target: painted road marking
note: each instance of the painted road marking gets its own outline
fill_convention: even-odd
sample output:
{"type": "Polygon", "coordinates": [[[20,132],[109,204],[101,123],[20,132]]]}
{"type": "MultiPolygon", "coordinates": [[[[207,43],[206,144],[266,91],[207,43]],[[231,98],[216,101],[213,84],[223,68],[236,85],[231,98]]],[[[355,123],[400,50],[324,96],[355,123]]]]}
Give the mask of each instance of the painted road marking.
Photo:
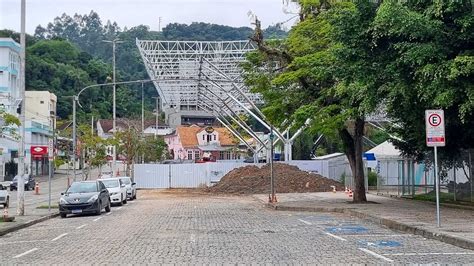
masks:
{"type": "Polygon", "coordinates": [[[360,250],[375,257],[382,259],[388,262],[392,262],[394,261],[384,256],[370,250],[363,248],[359,248],[359,250],[360,250]]]}
{"type": "Polygon", "coordinates": [[[122,207],[118,207],[118,208],[115,209],[118,210],[122,209],[122,207]]]}
{"type": "Polygon", "coordinates": [[[376,234],[344,234],[344,236],[349,236],[366,237],[412,237],[415,235],[411,235],[405,234],[407,235],[396,234],[392,235],[376,234]]]}
{"type": "Polygon", "coordinates": [[[75,229],[80,229],[85,227],[86,226],[88,225],[86,224],[84,224],[80,226],[75,229]]]}
{"type": "Polygon", "coordinates": [[[437,253],[400,253],[388,254],[384,254],[382,255],[391,256],[414,256],[431,255],[474,255],[474,253],[462,252],[454,252],[448,253],[450,252],[442,253],[444,252],[441,252],[437,253]]]}
{"type": "Polygon", "coordinates": [[[67,233],[63,233],[65,234],[62,234],[55,238],[51,240],[52,242],[56,241],[65,236],[69,234],[67,233]]]}
{"type": "Polygon", "coordinates": [[[332,233],[355,233],[364,232],[368,231],[368,229],[362,226],[342,226],[338,227],[330,227],[325,230],[328,231],[332,233]]]}
{"type": "Polygon", "coordinates": [[[110,215],[111,213],[112,212],[108,212],[107,214],[106,212],[106,215],[110,215]]]}
{"type": "Polygon", "coordinates": [[[312,225],[313,224],[309,222],[301,219],[298,219],[299,221],[304,223],[308,225],[312,225]]]}
{"type": "Polygon", "coordinates": [[[99,217],[93,220],[95,222],[103,218],[104,217],[99,217]]]}
{"type": "Polygon", "coordinates": [[[401,243],[397,241],[393,241],[389,240],[389,241],[384,240],[372,241],[364,241],[362,240],[357,242],[361,245],[368,246],[374,246],[378,248],[391,247],[399,247],[403,245],[401,243]]]}
{"type": "Polygon", "coordinates": [[[37,250],[38,250],[38,248],[34,248],[32,249],[18,255],[17,255],[12,258],[19,258],[26,255],[31,253],[37,250]]]}
{"type": "Polygon", "coordinates": [[[0,243],[0,245],[4,245],[17,244],[26,243],[41,242],[50,241],[48,240],[24,240],[26,241],[22,241],[6,242],[0,243]]]}
{"type": "Polygon", "coordinates": [[[326,234],[332,237],[342,241],[347,241],[347,240],[341,237],[334,235],[330,233],[326,232],[325,234],[326,234]]]}

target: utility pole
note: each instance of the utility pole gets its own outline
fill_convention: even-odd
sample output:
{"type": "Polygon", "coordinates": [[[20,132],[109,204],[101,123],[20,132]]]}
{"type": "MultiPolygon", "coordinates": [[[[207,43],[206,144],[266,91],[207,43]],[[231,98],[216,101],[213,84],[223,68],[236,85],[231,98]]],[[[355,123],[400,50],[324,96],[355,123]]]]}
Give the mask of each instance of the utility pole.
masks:
{"type": "Polygon", "coordinates": [[[20,59],[20,97],[21,101],[20,128],[20,140],[18,152],[18,164],[17,197],[17,215],[24,216],[24,199],[25,201],[24,187],[25,163],[25,114],[26,108],[25,85],[25,78],[26,36],[25,30],[26,18],[26,0],[21,0],[21,27],[20,42],[21,46],[20,59]]]}
{"type": "Polygon", "coordinates": [[[271,155],[270,162],[270,184],[271,188],[270,190],[271,194],[269,198],[269,202],[272,203],[276,203],[277,201],[276,197],[275,188],[274,183],[275,185],[274,174],[274,165],[273,161],[274,155],[274,139],[273,126],[271,126],[270,135],[269,134],[270,142],[270,157],[271,155]]]}
{"type": "MultiPolygon", "coordinates": [[[[144,83],[141,83],[142,94],[141,95],[141,102],[142,106],[141,113],[141,134],[142,140],[143,142],[145,137],[144,132],[144,83]]],[[[142,160],[141,161],[143,165],[144,163],[144,152],[143,150],[142,156],[142,160]]]]}
{"type": "Polygon", "coordinates": [[[76,128],[76,105],[78,97],[74,95],[73,98],[73,151],[72,155],[73,165],[73,181],[76,181],[76,148],[77,150],[76,143],[76,133],[77,135],[76,128]]]}
{"type": "MultiPolygon", "coordinates": [[[[117,133],[116,132],[116,80],[116,55],[115,57],[116,51],[116,43],[123,43],[123,41],[121,41],[117,38],[111,41],[103,40],[103,42],[110,43],[112,43],[113,57],[113,134],[117,133]]],[[[113,152],[113,155],[112,176],[115,177],[116,173],[115,174],[116,164],[116,155],[117,157],[116,151],[116,147],[114,144],[112,154],[113,152]]]]}

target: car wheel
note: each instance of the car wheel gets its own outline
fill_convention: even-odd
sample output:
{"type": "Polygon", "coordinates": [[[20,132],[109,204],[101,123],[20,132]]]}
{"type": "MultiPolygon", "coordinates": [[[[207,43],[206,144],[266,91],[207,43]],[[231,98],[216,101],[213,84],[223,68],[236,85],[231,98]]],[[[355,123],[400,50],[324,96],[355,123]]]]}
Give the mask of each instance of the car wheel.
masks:
{"type": "Polygon", "coordinates": [[[105,208],[105,210],[107,213],[111,211],[111,205],[110,198],[107,205],[105,208]]]}
{"type": "Polygon", "coordinates": [[[127,196],[125,196],[123,200],[123,204],[127,204],[127,196]]]}
{"type": "Polygon", "coordinates": [[[136,191],[133,197],[135,199],[137,199],[137,196],[136,191]]]}
{"type": "Polygon", "coordinates": [[[121,197],[121,201],[117,204],[120,206],[123,206],[123,197],[121,197]]]}
{"type": "Polygon", "coordinates": [[[102,210],[102,205],[100,201],[98,204],[98,207],[96,211],[96,215],[100,215],[102,210]]]}
{"type": "Polygon", "coordinates": [[[10,189],[10,191],[13,191],[14,190],[11,186],[10,189]]]}
{"type": "Polygon", "coordinates": [[[67,214],[65,213],[60,213],[60,217],[62,218],[66,218],[67,216],[67,214]]]}

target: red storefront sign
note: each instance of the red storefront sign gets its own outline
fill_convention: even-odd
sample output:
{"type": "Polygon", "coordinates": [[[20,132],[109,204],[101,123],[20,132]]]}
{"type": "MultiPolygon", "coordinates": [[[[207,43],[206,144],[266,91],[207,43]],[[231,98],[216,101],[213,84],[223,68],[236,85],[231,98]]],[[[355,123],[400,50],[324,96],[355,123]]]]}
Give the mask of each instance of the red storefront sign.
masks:
{"type": "Polygon", "coordinates": [[[31,146],[31,149],[30,149],[32,157],[35,158],[42,158],[43,156],[47,156],[48,152],[48,147],[46,146],[31,146]]]}

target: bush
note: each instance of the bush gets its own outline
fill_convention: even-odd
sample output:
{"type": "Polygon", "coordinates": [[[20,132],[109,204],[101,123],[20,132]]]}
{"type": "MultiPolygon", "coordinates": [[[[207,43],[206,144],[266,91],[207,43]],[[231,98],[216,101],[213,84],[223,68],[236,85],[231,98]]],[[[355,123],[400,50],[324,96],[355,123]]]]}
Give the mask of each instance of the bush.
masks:
{"type": "Polygon", "coordinates": [[[368,174],[368,185],[369,187],[373,187],[377,186],[377,181],[378,177],[377,173],[373,172],[374,171],[369,171],[368,174]]]}

